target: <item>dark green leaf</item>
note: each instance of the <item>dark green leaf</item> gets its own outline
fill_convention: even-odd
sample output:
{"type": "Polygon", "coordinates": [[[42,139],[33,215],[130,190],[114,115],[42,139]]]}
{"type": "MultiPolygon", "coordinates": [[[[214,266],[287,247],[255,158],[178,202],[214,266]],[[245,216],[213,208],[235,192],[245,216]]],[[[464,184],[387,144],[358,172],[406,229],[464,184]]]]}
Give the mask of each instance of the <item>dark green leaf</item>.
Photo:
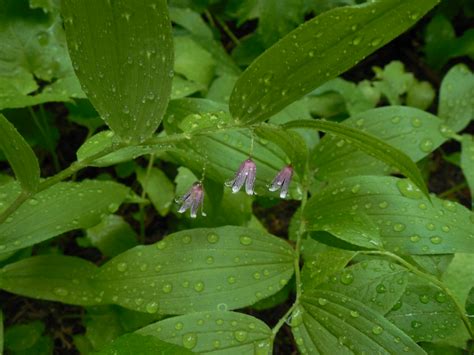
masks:
{"type": "MultiPolygon", "coordinates": [[[[362,130],[389,144],[405,154],[414,161],[419,161],[440,146],[447,138],[449,130],[438,117],[414,108],[399,106],[390,106],[370,110],[357,114],[344,121],[342,125],[362,130]]],[[[394,163],[389,163],[368,155],[366,151],[356,150],[356,145],[346,141],[340,137],[332,135],[327,135],[321,141],[312,157],[312,165],[318,168],[318,178],[327,181],[348,176],[361,175],[385,175],[393,171],[394,163]]]]}
{"type": "Polygon", "coordinates": [[[3,312],[0,308],[0,353],[3,353],[4,349],[4,325],[3,312]]]}
{"type": "Polygon", "coordinates": [[[458,64],[451,68],[444,78],[441,84],[439,96],[439,100],[438,113],[439,117],[443,119],[448,126],[455,131],[460,131],[467,125],[474,116],[474,102],[472,99],[472,93],[474,89],[474,74],[463,64],[458,64]]]}
{"type": "Polygon", "coordinates": [[[188,230],[172,234],[154,245],[136,247],[116,257],[102,267],[95,281],[104,287],[106,299],[127,308],[154,313],[181,314],[195,311],[235,309],[250,305],[277,292],[287,283],[293,272],[293,251],[287,243],[273,236],[246,228],[229,226],[212,229],[200,229],[188,230]]]}
{"type": "MultiPolygon", "coordinates": [[[[72,230],[94,226],[100,222],[101,216],[115,212],[127,196],[129,189],[124,186],[114,182],[98,181],[85,181],[79,183],[67,182],[57,184],[37,194],[22,205],[0,226],[0,254],[26,247],[72,230]]],[[[13,183],[0,186],[0,197],[4,191],[10,193],[19,190],[19,186],[13,183]]]]}
{"type": "Polygon", "coordinates": [[[101,116],[120,138],[130,141],[142,141],[151,136],[161,122],[171,91],[173,63],[173,46],[166,0],[158,0],[152,3],[145,1],[123,0],[111,2],[88,0],[63,0],[62,7],[68,43],[75,70],[87,95],[101,116]],[[90,32],[96,33],[91,37],[90,32]]]}
{"type": "Polygon", "coordinates": [[[102,297],[104,292],[91,281],[91,277],[97,273],[97,267],[93,264],[85,260],[76,257],[57,255],[45,255],[28,258],[8,265],[1,269],[0,276],[0,288],[17,294],[33,298],[49,300],[72,304],[83,305],[93,305],[102,303],[102,297]]]}
{"type": "Polygon", "coordinates": [[[127,334],[118,338],[99,352],[95,353],[98,355],[157,355],[180,354],[187,355],[193,353],[186,349],[160,340],[156,337],[146,335],[142,335],[135,333],[127,334]]]}
{"type": "Polygon", "coordinates": [[[263,54],[247,68],[236,84],[230,100],[230,111],[236,120],[250,123],[264,120],[310,91],[347,70],[364,58],[406,30],[438,2],[434,0],[422,0],[415,3],[408,0],[389,0],[381,2],[373,2],[357,6],[337,8],[324,13],[305,23],[290,33],[263,54]]]}
{"type": "MultiPolygon", "coordinates": [[[[471,192],[471,200],[474,201],[474,137],[470,135],[463,135],[461,145],[462,143],[461,156],[461,167],[471,192]]],[[[472,202],[473,207],[474,206],[474,202],[472,202]]]]}
{"type": "Polygon", "coordinates": [[[365,133],[358,129],[335,123],[323,120],[302,120],[288,123],[283,127],[290,128],[304,128],[320,130],[324,132],[333,134],[339,136],[340,138],[349,142],[355,147],[377,159],[395,168],[411,180],[424,194],[428,196],[428,191],[422,176],[415,163],[404,153],[370,134],[365,133]]]}
{"type": "Polygon", "coordinates": [[[406,352],[413,354],[425,354],[412,339],[386,319],[382,315],[347,295],[332,291],[316,289],[303,295],[301,304],[293,314],[291,325],[298,347],[303,354],[326,354],[333,353],[336,348],[338,354],[348,354],[364,352],[373,354],[384,353],[400,354],[406,352]]]}
{"type": "Polygon", "coordinates": [[[454,303],[449,296],[437,287],[415,276],[411,276],[405,293],[400,300],[395,306],[385,317],[409,335],[417,342],[421,341],[438,342],[464,346],[464,342],[468,335],[454,303]]]}
{"type": "MultiPolygon", "coordinates": [[[[384,249],[405,254],[438,254],[460,252],[474,252],[474,218],[471,211],[459,204],[432,196],[430,201],[423,197],[422,193],[409,180],[392,177],[360,176],[345,179],[331,184],[310,199],[305,209],[306,219],[310,222],[323,225],[325,220],[336,223],[339,216],[350,215],[359,216],[361,213],[369,218],[378,228],[384,249]],[[324,216],[319,223],[316,212],[324,216]]],[[[341,239],[355,238],[349,224],[347,229],[339,228],[340,233],[345,233],[345,236],[334,234],[341,239]]]]}
{"type": "Polygon", "coordinates": [[[45,327],[43,323],[39,321],[35,321],[30,323],[13,325],[5,330],[5,347],[11,351],[22,351],[29,350],[39,341],[41,336],[45,329],[45,327]]]}
{"type": "Polygon", "coordinates": [[[0,115],[0,136],[2,137],[0,140],[0,147],[10,164],[23,190],[29,192],[33,192],[38,188],[40,177],[40,170],[38,161],[32,149],[15,128],[1,113],[0,115]]]}
{"type": "Polygon", "coordinates": [[[272,333],[266,324],[256,318],[240,313],[220,311],[210,311],[190,314],[176,317],[172,317],[153,324],[137,331],[137,333],[156,337],[164,341],[179,345],[198,353],[203,354],[227,354],[231,355],[248,354],[267,354],[271,353],[271,339],[272,333]]]}

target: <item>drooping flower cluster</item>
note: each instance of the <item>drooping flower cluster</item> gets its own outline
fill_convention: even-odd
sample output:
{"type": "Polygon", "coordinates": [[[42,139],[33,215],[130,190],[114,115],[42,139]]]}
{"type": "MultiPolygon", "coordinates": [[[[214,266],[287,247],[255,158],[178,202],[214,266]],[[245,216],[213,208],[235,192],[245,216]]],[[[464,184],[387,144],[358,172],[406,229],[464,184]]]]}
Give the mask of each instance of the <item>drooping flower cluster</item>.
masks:
{"type": "MultiPolygon", "coordinates": [[[[254,195],[254,185],[256,178],[257,167],[254,161],[250,158],[247,158],[240,166],[232,180],[226,182],[225,185],[231,188],[233,193],[238,193],[245,183],[245,190],[248,195],[254,195]]],[[[204,217],[205,213],[202,211],[204,198],[204,190],[201,182],[195,182],[191,188],[180,198],[176,201],[182,204],[178,211],[179,213],[183,213],[190,208],[190,217],[194,219],[197,215],[197,211],[200,207],[204,217]]],[[[281,169],[268,187],[271,192],[280,190],[280,198],[286,198],[291,180],[293,176],[293,169],[291,165],[288,165],[281,169]]]]}

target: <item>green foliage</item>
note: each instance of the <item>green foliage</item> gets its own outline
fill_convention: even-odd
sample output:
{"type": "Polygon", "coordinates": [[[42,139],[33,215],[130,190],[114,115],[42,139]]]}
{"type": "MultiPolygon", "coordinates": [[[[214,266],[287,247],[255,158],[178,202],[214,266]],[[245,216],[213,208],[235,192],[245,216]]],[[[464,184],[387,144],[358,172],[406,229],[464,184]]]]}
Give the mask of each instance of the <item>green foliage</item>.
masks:
{"type": "Polygon", "coordinates": [[[471,209],[474,185],[472,121],[474,117],[471,22],[474,8],[467,0],[445,1],[432,12],[437,0],[330,1],[144,0],[0,0],[0,300],[0,350],[8,354],[47,354],[77,351],[82,354],[265,354],[278,353],[345,354],[362,353],[459,354],[472,352],[474,288],[473,267],[474,215],[471,209]],[[428,12],[426,19],[407,31],[428,12]]]}

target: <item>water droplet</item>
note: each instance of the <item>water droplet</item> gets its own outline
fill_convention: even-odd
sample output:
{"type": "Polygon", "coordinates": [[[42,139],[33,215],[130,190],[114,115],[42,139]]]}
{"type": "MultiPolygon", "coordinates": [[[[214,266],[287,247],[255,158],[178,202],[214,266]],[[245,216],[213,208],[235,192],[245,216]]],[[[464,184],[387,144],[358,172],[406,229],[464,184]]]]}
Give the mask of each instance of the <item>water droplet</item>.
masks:
{"type": "Polygon", "coordinates": [[[400,223],[397,223],[393,225],[393,230],[397,232],[401,232],[401,231],[405,230],[406,226],[404,224],[400,223]]]}
{"type": "Polygon", "coordinates": [[[395,311],[401,308],[402,307],[402,303],[399,299],[399,302],[398,300],[396,304],[395,302],[395,304],[392,308],[392,311],[395,311]]]}
{"type": "Polygon", "coordinates": [[[262,78],[263,79],[263,83],[266,85],[270,85],[273,77],[273,73],[269,72],[268,72],[264,74],[262,78]]]}
{"type": "Polygon", "coordinates": [[[446,294],[440,291],[437,294],[436,292],[435,298],[437,302],[442,303],[446,302],[447,298],[446,294]]]}
{"type": "Polygon", "coordinates": [[[197,335],[194,333],[188,333],[183,335],[182,340],[183,346],[188,349],[191,349],[195,347],[197,343],[197,335]]]}
{"type": "Polygon", "coordinates": [[[383,41],[382,40],[381,38],[376,38],[372,40],[370,44],[371,46],[375,47],[379,45],[381,45],[379,44],[383,41]]]}
{"type": "Polygon", "coordinates": [[[219,236],[216,234],[212,233],[207,236],[207,239],[209,243],[214,244],[218,242],[219,240],[219,236]]]}
{"type": "Polygon", "coordinates": [[[431,243],[436,244],[436,245],[442,243],[442,238],[439,236],[434,236],[430,237],[430,239],[431,243]]]}
{"type": "Polygon", "coordinates": [[[30,198],[28,202],[30,204],[28,205],[34,206],[38,205],[39,201],[37,199],[31,198],[30,198]]]}
{"type": "Polygon", "coordinates": [[[241,244],[247,246],[251,244],[252,244],[252,238],[248,236],[243,235],[245,236],[240,236],[240,238],[239,239],[241,244]]]}
{"type": "Polygon", "coordinates": [[[434,223],[428,223],[427,225],[426,223],[426,228],[430,231],[432,231],[436,229],[436,227],[434,223]]]}
{"type": "Polygon", "coordinates": [[[376,287],[376,292],[379,293],[386,293],[387,289],[385,286],[386,285],[381,284],[378,284],[376,287]]]}
{"type": "Polygon", "coordinates": [[[253,275],[253,277],[255,280],[259,280],[261,278],[261,274],[259,272],[255,272],[253,275]]]}
{"type": "Polygon", "coordinates": [[[430,303],[429,302],[429,296],[427,295],[420,295],[419,298],[420,302],[424,304],[430,303]]]}
{"type": "Polygon", "coordinates": [[[194,284],[194,290],[198,292],[202,292],[204,290],[205,286],[203,282],[201,281],[200,281],[194,284]]]}
{"type": "Polygon", "coordinates": [[[422,323],[420,321],[414,320],[411,322],[411,326],[413,329],[417,329],[421,327],[422,325],[422,323]]]}
{"type": "Polygon", "coordinates": [[[351,310],[350,313],[351,316],[355,318],[359,317],[359,312],[354,310],[351,310]]]}
{"type": "Polygon", "coordinates": [[[213,347],[217,349],[218,348],[222,345],[221,344],[219,340],[214,340],[213,343],[213,347]]]}
{"type": "Polygon", "coordinates": [[[69,291],[65,289],[60,287],[57,287],[53,289],[53,293],[58,296],[63,297],[67,296],[69,293],[69,291]]]}
{"type": "Polygon", "coordinates": [[[171,283],[168,282],[166,283],[162,286],[162,291],[165,293],[170,293],[172,291],[173,287],[171,283]]]}
{"type": "Polygon", "coordinates": [[[361,43],[362,39],[362,37],[358,36],[359,37],[355,37],[352,42],[352,44],[357,46],[358,45],[361,43]]]}
{"type": "Polygon", "coordinates": [[[415,243],[421,240],[421,237],[420,236],[415,234],[416,235],[412,235],[410,238],[410,241],[415,243]]]}
{"type": "Polygon", "coordinates": [[[214,263],[214,258],[212,256],[208,256],[206,259],[206,264],[207,264],[209,265],[214,263]]]}
{"type": "Polygon", "coordinates": [[[449,232],[450,231],[450,227],[447,225],[443,225],[445,226],[441,226],[443,227],[441,228],[443,232],[449,232]]]}
{"type": "Polygon", "coordinates": [[[230,284],[234,284],[236,282],[236,278],[234,276],[230,276],[227,278],[227,282],[230,284]]]}
{"type": "Polygon", "coordinates": [[[351,192],[355,194],[355,193],[359,192],[360,188],[360,186],[361,185],[357,184],[353,186],[351,190],[351,192]]]}
{"type": "Polygon", "coordinates": [[[426,138],[422,140],[419,146],[420,149],[424,152],[428,153],[432,151],[433,149],[433,143],[431,139],[426,138]]]}
{"type": "Polygon", "coordinates": [[[182,242],[185,244],[189,244],[192,240],[191,236],[187,235],[182,238],[182,242]]]}
{"type": "Polygon", "coordinates": [[[122,263],[118,263],[116,267],[118,271],[122,272],[126,271],[128,266],[125,262],[120,262],[122,263]]]}
{"type": "Polygon", "coordinates": [[[443,201],[443,207],[450,211],[455,211],[456,209],[456,204],[453,202],[448,200],[444,200],[446,201],[443,201]]]}
{"type": "Polygon", "coordinates": [[[378,206],[382,209],[384,209],[388,207],[388,202],[384,201],[380,202],[378,206]]]}
{"type": "Polygon", "coordinates": [[[240,342],[244,342],[247,338],[247,332],[243,330],[237,330],[239,331],[235,331],[234,334],[235,339],[240,342]]]}
{"type": "Polygon", "coordinates": [[[414,199],[418,199],[422,198],[423,195],[421,191],[410,181],[406,179],[401,179],[396,182],[396,184],[398,189],[403,196],[414,199]]]}
{"type": "Polygon", "coordinates": [[[318,301],[318,303],[322,306],[326,305],[328,302],[328,300],[324,298],[319,298],[318,301]]]}
{"type": "Polygon", "coordinates": [[[156,244],[157,249],[162,250],[166,248],[167,246],[167,242],[164,240],[162,240],[157,243],[156,244]]]}
{"type": "Polygon", "coordinates": [[[413,118],[411,121],[411,125],[416,128],[418,128],[422,126],[422,121],[418,118],[413,118]]]}
{"type": "Polygon", "coordinates": [[[158,303],[156,302],[151,302],[146,305],[146,312],[152,314],[156,313],[158,310],[158,303]]]}
{"type": "Polygon", "coordinates": [[[175,325],[175,329],[178,330],[182,330],[184,326],[185,325],[181,322],[177,322],[175,325]]]}
{"type": "Polygon", "coordinates": [[[352,283],[354,279],[354,276],[352,272],[348,271],[344,272],[343,272],[340,277],[340,282],[345,285],[348,285],[352,283]]]}
{"type": "Polygon", "coordinates": [[[401,118],[398,116],[396,116],[392,118],[391,121],[393,124],[398,124],[400,122],[401,118]]]}
{"type": "Polygon", "coordinates": [[[376,335],[380,335],[383,331],[383,328],[380,326],[374,326],[372,329],[372,333],[376,335]]]}

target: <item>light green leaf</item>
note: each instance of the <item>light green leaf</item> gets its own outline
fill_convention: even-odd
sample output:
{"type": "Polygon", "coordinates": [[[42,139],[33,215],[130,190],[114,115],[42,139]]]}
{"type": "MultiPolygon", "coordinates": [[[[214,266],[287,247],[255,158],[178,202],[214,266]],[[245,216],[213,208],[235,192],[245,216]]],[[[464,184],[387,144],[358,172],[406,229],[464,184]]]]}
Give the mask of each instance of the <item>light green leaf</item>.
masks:
{"type": "Polygon", "coordinates": [[[391,311],[385,317],[409,335],[417,342],[424,341],[464,346],[464,341],[467,340],[468,335],[455,304],[449,296],[437,287],[413,275],[410,276],[408,285],[405,293],[391,311]]]}
{"type": "Polygon", "coordinates": [[[379,259],[381,260],[370,260],[361,262],[344,269],[324,283],[317,286],[317,290],[324,290],[338,292],[359,301],[369,307],[383,314],[387,313],[395,304],[403,294],[407,285],[408,274],[407,270],[395,264],[379,259]]]}
{"type": "Polygon", "coordinates": [[[284,128],[305,128],[318,130],[336,135],[340,138],[349,142],[355,147],[377,159],[395,168],[401,173],[407,177],[428,197],[428,191],[422,176],[415,163],[404,153],[372,135],[355,128],[349,127],[344,125],[323,120],[301,120],[287,123],[284,128]]]}
{"type": "Polygon", "coordinates": [[[469,291],[474,285],[474,275],[472,271],[474,267],[474,263],[472,254],[466,254],[467,250],[463,250],[461,253],[457,253],[445,272],[442,277],[442,280],[449,289],[453,292],[455,296],[461,304],[465,304],[469,291]]]}
{"type": "MultiPolygon", "coordinates": [[[[344,179],[331,184],[309,200],[305,210],[309,221],[311,214],[315,211],[322,213],[325,219],[337,221],[338,216],[363,213],[377,226],[383,243],[384,249],[404,254],[442,254],[460,252],[474,252],[474,218],[471,211],[459,204],[432,196],[430,201],[423,197],[422,193],[409,180],[392,177],[361,176],[344,179]]],[[[348,228],[346,238],[353,238],[353,232],[348,228]]],[[[344,238],[336,234],[340,238],[344,238]]]]}
{"type": "Polygon", "coordinates": [[[442,254],[438,255],[412,255],[409,257],[424,270],[431,274],[432,274],[438,278],[441,278],[445,271],[446,271],[454,256],[453,254],[442,254]]]}
{"type": "Polygon", "coordinates": [[[115,215],[111,215],[104,217],[100,223],[86,230],[86,237],[90,244],[98,249],[106,256],[113,257],[137,245],[136,233],[126,221],[121,216],[115,215]]]}
{"type": "MultiPolygon", "coordinates": [[[[57,184],[37,194],[19,207],[0,227],[0,253],[5,253],[32,245],[72,230],[94,226],[100,222],[101,216],[115,212],[126,197],[129,191],[127,187],[114,182],[88,180],[79,183],[67,182],[57,184]]],[[[3,191],[11,192],[19,190],[19,185],[12,183],[0,187],[0,197],[3,191]]]]}
{"type": "MultiPolygon", "coordinates": [[[[389,144],[405,154],[413,161],[419,161],[433,151],[448,139],[446,135],[449,131],[440,119],[428,113],[414,108],[398,106],[390,106],[369,110],[355,115],[344,121],[341,125],[362,130],[389,144]]],[[[393,171],[393,165],[368,155],[366,151],[356,150],[356,145],[332,134],[328,134],[322,139],[316,149],[316,154],[312,155],[312,165],[318,168],[317,177],[322,180],[327,181],[348,176],[361,175],[386,175],[393,171]]]]}
{"type": "Polygon", "coordinates": [[[210,87],[206,97],[211,100],[218,102],[229,103],[230,95],[237,79],[236,76],[227,75],[223,75],[215,79],[212,83],[210,87]]]}
{"type": "Polygon", "coordinates": [[[154,245],[136,247],[114,258],[101,268],[95,280],[97,284],[103,285],[106,299],[127,308],[152,313],[180,314],[199,311],[214,310],[230,310],[250,305],[275,293],[287,283],[293,272],[293,251],[287,243],[273,236],[246,228],[228,226],[212,229],[195,229],[174,233],[154,245]]]}
{"type": "Polygon", "coordinates": [[[434,0],[422,0],[415,3],[408,0],[388,0],[362,4],[358,6],[337,8],[322,14],[298,27],[265,52],[246,69],[237,82],[230,100],[230,111],[236,120],[251,123],[264,120],[310,91],[347,70],[406,30],[438,2],[434,0]]]}
{"type": "Polygon", "coordinates": [[[146,193],[152,202],[156,210],[161,216],[165,216],[168,212],[172,204],[175,197],[174,186],[164,172],[157,168],[151,168],[150,170],[140,169],[137,170],[137,178],[146,193]]]}
{"type": "Polygon", "coordinates": [[[457,64],[449,70],[443,79],[440,89],[438,111],[438,116],[443,119],[448,126],[456,132],[461,130],[474,118],[474,103],[472,99],[472,93],[474,89],[474,74],[463,64],[457,64]]]}
{"type": "Polygon", "coordinates": [[[75,69],[84,90],[94,106],[103,118],[119,137],[128,141],[142,141],[151,136],[160,123],[170,96],[172,82],[173,48],[170,22],[169,22],[166,0],[159,0],[152,3],[145,1],[123,0],[111,2],[88,0],[63,0],[62,7],[69,49],[75,69]],[[88,36],[91,32],[96,33],[94,37],[88,36]]]}
{"type": "Polygon", "coordinates": [[[292,328],[299,350],[304,354],[331,354],[336,348],[338,354],[350,354],[364,352],[374,354],[398,354],[406,352],[413,354],[426,354],[412,339],[377,312],[368,307],[361,302],[339,292],[317,289],[302,295],[301,304],[295,311],[292,318],[292,328]]]}
{"type": "Polygon", "coordinates": [[[38,187],[40,180],[40,170],[38,161],[32,149],[15,128],[1,113],[0,115],[0,136],[2,137],[0,140],[0,148],[10,164],[23,190],[30,192],[34,192],[38,187]]]}
{"type": "Polygon", "coordinates": [[[184,348],[162,341],[155,337],[142,335],[135,333],[127,334],[116,339],[109,345],[95,354],[100,355],[120,355],[153,354],[157,355],[178,354],[188,355],[193,353],[184,348]]]}
{"type": "Polygon", "coordinates": [[[436,96],[436,93],[432,86],[429,82],[425,81],[416,81],[408,90],[406,100],[406,104],[413,107],[418,108],[422,110],[428,110],[436,96]]]}
{"type": "Polygon", "coordinates": [[[373,86],[381,92],[388,100],[391,105],[400,105],[401,102],[400,97],[407,92],[410,87],[414,84],[415,80],[414,75],[405,71],[405,68],[403,63],[399,61],[392,61],[382,69],[378,67],[374,67],[374,71],[376,75],[377,80],[373,82],[373,86]]]}
{"type": "Polygon", "coordinates": [[[91,278],[98,270],[96,266],[90,262],[79,258],[69,256],[57,255],[43,255],[24,259],[14,263],[6,265],[0,272],[0,288],[13,293],[33,298],[49,300],[78,305],[93,305],[102,303],[103,290],[92,283],[91,278]]]}
{"type": "MultiPolygon", "coordinates": [[[[468,184],[469,188],[471,192],[471,198],[473,202],[474,200],[474,136],[468,135],[463,135],[461,145],[462,143],[461,152],[461,168],[468,184]]],[[[474,202],[471,203],[474,207],[474,202]]]]}
{"type": "Polygon", "coordinates": [[[175,75],[173,78],[171,94],[170,99],[177,99],[185,97],[197,92],[204,90],[205,86],[201,84],[191,81],[185,79],[179,75],[175,75]]]}
{"type": "Polygon", "coordinates": [[[227,355],[240,354],[271,354],[271,339],[272,333],[266,324],[258,319],[248,315],[240,313],[220,311],[211,311],[209,312],[201,312],[175,317],[168,318],[148,326],[137,331],[138,334],[149,335],[156,337],[164,341],[179,345],[198,353],[203,354],[223,354],[227,355]]]}

